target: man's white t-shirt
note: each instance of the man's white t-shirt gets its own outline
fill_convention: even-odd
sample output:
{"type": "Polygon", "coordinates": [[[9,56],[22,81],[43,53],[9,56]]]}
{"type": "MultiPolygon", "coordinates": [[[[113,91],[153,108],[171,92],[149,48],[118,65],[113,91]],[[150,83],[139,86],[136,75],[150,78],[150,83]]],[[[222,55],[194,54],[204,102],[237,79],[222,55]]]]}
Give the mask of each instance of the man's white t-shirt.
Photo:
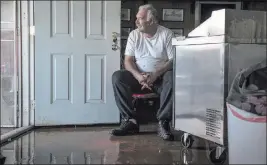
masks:
{"type": "Polygon", "coordinates": [[[125,55],[130,56],[134,56],[135,58],[138,69],[142,72],[151,72],[156,71],[156,69],[160,68],[169,60],[173,59],[173,58],[175,54],[175,49],[173,45],[172,47],[172,41],[171,41],[174,36],[173,32],[171,30],[160,25],[158,25],[157,31],[153,37],[151,39],[143,35],[145,34],[141,32],[137,29],[133,30],[129,35],[125,51],[125,55]]]}

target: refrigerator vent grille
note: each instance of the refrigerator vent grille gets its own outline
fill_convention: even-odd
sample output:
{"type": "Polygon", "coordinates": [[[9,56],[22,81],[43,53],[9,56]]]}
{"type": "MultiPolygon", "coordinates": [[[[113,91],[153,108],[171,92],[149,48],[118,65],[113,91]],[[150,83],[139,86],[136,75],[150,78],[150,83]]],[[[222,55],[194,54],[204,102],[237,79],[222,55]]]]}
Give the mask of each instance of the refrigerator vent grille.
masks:
{"type": "Polygon", "coordinates": [[[206,135],[209,136],[220,139],[221,131],[222,118],[221,111],[216,110],[212,109],[207,109],[206,112],[206,135]]]}

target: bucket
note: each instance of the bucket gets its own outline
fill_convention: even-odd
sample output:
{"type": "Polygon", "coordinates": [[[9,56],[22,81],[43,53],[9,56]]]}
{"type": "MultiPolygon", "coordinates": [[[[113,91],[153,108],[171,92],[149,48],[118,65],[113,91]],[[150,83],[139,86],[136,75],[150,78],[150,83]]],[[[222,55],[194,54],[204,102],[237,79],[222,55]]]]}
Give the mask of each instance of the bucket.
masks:
{"type": "Polygon", "coordinates": [[[228,128],[228,144],[229,160],[229,164],[266,164],[266,116],[260,116],[248,112],[238,108],[228,103],[227,104],[228,128]]]}

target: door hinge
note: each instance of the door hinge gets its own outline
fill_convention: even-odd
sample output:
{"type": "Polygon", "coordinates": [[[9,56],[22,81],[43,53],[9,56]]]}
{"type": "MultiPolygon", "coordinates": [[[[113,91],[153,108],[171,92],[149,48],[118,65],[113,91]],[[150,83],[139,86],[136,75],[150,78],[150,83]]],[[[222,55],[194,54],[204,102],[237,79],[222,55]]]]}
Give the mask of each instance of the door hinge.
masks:
{"type": "Polygon", "coordinates": [[[35,110],[35,104],[36,106],[35,101],[36,100],[32,100],[31,103],[31,110],[35,110]]]}
{"type": "MultiPolygon", "coordinates": [[[[17,114],[19,113],[19,91],[16,92],[16,96],[17,98],[16,99],[17,102],[16,102],[16,111],[17,111],[17,114]]],[[[17,115],[18,116],[18,115],[17,115]]]]}
{"type": "Polygon", "coordinates": [[[20,119],[20,113],[19,100],[20,99],[19,96],[19,91],[15,92],[17,93],[17,98],[16,109],[16,113],[17,125],[17,127],[20,119]]]}
{"type": "Polygon", "coordinates": [[[18,27],[16,27],[16,30],[17,36],[20,36],[20,28],[18,27]]]}

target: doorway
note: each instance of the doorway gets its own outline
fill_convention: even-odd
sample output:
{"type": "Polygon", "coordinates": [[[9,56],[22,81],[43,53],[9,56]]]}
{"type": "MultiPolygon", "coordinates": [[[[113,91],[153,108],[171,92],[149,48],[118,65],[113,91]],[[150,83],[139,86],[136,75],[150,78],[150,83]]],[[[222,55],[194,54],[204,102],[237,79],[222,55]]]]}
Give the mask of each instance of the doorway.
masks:
{"type": "Polygon", "coordinates": [[[235,9],[236,7],[236,5],[234,4],[202,4],[201,6],[201,10],[200,23],[202,23],[208,19],[211,15],[212,11],[223,9],[235,9]]]}
{"type": "Polygon", "coordinates": [[[32,128],[34,124],[33,119],[34,106],[30,103],[33,96],[31,93],[33,92],[33,82],[31,79],[33,72],[33,63],[32,61],[33,55],[31,50],[33,38],[29,34],[29,29],[32,23],[29,19],[33,12],[31,7],[32,1],[1,1],[1,102],[0,106],[1,114],[1,143],[2,143],[32,128]]]}
{"type": "Polygon", "coordinates": [[[241,2],[235,1],[237,2],[220,1],[221,2],[215,1],[196,1],[195,6],[195,27],[199,26],[202,23],[206,20],[211,16],[212,11],[223,9],[236,9],[241,10],[241,2]]]}

